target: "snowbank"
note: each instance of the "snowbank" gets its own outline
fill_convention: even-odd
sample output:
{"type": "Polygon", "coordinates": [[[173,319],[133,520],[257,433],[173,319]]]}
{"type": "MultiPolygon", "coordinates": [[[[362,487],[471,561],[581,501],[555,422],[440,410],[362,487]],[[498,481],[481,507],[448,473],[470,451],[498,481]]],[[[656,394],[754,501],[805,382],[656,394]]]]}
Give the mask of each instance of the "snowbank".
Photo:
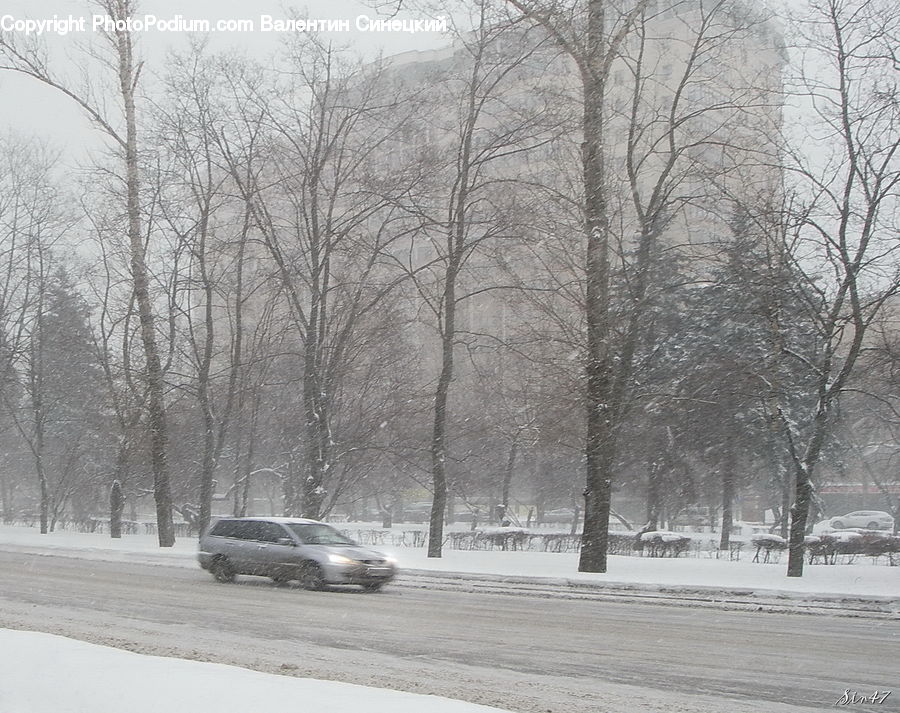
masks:
{"type": "Polygon", "coordinates": [[[694,558],[653,558],[610,556],[607,574],[577,573],[577,555],[531,552],[475,551],[446,551],[440,560],[428,559],[423,550],[397,549],[390,552],[398,561],[400,568],[428,571],[499,575],[509,577],[537,577],[563,579],[570,582],[603,584],[627,587],[657,589],[672,587],[697,587],[773,594],[845,596],[850,597],[876,597],[895,600],[900,598],[900,567],[874,566],[862,558],[852,565],[805,565],[803,578],[787,578],[785,557],[780,563],[768,564],[752,563],[753,551],[745,552],[741,561],[694,558]]]}
{"type": "Polygon", "coordinates": [[[299,713],[416,713],[502,713],[499,709],[432,696],[391,691],[349,684],[268,674],[224,665],[142,655],[43,633],[0,629],[0,711],[11,713],[150,713],[188,711],[192,713],[247,713],[255,711],[289,711],[299,713]]]}

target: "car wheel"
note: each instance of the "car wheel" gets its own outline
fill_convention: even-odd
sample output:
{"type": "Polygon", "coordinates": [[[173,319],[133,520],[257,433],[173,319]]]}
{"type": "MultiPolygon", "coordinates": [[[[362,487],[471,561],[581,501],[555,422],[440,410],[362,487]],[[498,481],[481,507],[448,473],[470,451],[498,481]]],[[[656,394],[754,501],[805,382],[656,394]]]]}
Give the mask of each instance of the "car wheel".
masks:
{"type": "Polygon", "coordinates": [[[879,524],[879,523],[873,521],[868,524],[867,528],[875,530],[880,529],[879,524]]]}
{"type": "Polygon", "coordinates": [[[235,572],[232,566],[225,557],[216,557],[210,565],[210,572],[217,582],[226,583],[231,583],[235,581],[235,572]]]}
{"type": "Polygon", "coordinates": [[[381,590],[385,583],[383,582],[370,582],[361,585],[364,590],[368,592],[376,592],[381,590]]]}
{"type": "Polygon", "coordinates": [[[310,561],[305,563],[300,567],[299,579],[300,585],[305,589],[316,591],[322,590],[325,585],[325,581],[324,574],[320,566],[314,562],[310,561]]]}
{"type": "Polygon", "coordinates": [[[831,527],[834,529],[843,529],[844,525],[842,521],[838,520],[831,523],[831,527]]]}

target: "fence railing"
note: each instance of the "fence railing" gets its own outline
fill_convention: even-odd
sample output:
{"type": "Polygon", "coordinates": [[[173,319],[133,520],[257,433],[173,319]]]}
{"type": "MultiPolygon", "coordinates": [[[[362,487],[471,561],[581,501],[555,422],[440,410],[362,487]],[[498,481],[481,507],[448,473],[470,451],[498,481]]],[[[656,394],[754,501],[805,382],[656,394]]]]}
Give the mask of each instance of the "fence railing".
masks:
{"type": "MultiPolygon", "coordinates": [[[[787,544],[773,535],[756,535],[749,539],[732,538],[726,550],[719,549],[718,543],[708,538],[693,538],[683,533],[649,532],[639,536],[635,532],[611,531],[609,537],[608,554],[615,555],[666,558],[688,557],[739,560],[745,555],[760,563],[779,563],[787,544]]],[[[444,548],[463,551],[512,551],[558,553],[579,553],[581,546],[581,534],[537,532],[523,528],[487,528],[482,530],[450,531],[444,537],[444,548]]],[[[831,536],[808,537],[806,543],[807,561],[811,564],[850,564],[866,559],[877,565],[900,566],[900,536],[883,533],[868,532],[854,538],[831,536]]],[[[424,548],[428,541],[428,532],[422,529],[365,529],[343,528],[341,532],[364,545],[410,548],[424,548]]],[[[90,518],[60,520],[54,524],[55,530],[103,534],[109,534],[109,519],[90,518]]],[[[122,520],[123,535],[155,535],[158,527],[154,521],[122,520]]],[[[175,537],[185,538],[196,536],[197,532],[186,522],[175,522],[175,537]]],[[[36,527],[39,521],[36,517],[18,517],[6,524],[36,527]]]]}
{"type": "MultiPolygon", "coordinates": [[[[756,563],[779,563],[784,548],[777,545],[769,546],[770,538],[732,538],[726,549],[721,549],[718,542],[708,538],[694,538],[682,533],[650,532],[640,536],[633,532],[612,531],[610,535],[608,553],[614,555],[665,558],[688,557],[737,561],[746,556],[756,563]]],[[[450,532],[445,535],[444,547],[452,550],[475,551],[517,551],[559,553],[578,553],[581,547],[581,534],[535,532],[518,528],[493,528],[489,530],[450,532]]],[[[873,563],[900,567],[900,537],[887,535],[872,535],[859,542],[844,542],[837,546],[811,537],[807,543],[807,557],[810,564],[850,564],[868,557],[873,563]]],[[[343,533],[363,544],[400,547],[426,547],[428,533],[422,530],[344,529],[343,533]]]]}

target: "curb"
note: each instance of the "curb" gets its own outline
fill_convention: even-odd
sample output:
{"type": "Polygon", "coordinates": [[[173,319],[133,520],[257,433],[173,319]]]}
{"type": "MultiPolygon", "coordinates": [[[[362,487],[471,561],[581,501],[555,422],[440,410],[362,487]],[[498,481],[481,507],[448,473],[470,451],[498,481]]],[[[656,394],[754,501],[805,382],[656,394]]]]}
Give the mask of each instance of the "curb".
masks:
{"type": "Polygon", "coordinates": [[[697,606],[722,609],[763,611],[779,613],[801,613],[900,620],[900,599],[838,595],[819,595],[771,590],[758,590],[743,588],[726,589],[713,587],[615,583],[594,583],[561,578],[528,577],[405,569],[391,584],[402,587],[448,591],[468,591],[474,593],[594,601],[626,602],[676,606],[697,606]]]}

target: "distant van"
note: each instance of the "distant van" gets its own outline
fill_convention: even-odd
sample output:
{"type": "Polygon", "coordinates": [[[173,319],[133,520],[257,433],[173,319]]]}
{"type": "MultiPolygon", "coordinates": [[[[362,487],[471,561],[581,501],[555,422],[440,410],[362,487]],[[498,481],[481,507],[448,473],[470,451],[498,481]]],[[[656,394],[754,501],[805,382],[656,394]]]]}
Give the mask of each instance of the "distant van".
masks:
{"type": "Polygon", "coordinates": [[[219,582],[232,582],[238,574],[266,576],[281,584],[296,579],[304,588],[318,590],[332,584],[359,585],[369,591],[377,591],[396,576],[396,562],[390,557],[374,550],[361,546],[328,524],[309,519],[270,517],[221,518],[200,538],[198,558],[201,567],[211,573],[219,582]]]}

